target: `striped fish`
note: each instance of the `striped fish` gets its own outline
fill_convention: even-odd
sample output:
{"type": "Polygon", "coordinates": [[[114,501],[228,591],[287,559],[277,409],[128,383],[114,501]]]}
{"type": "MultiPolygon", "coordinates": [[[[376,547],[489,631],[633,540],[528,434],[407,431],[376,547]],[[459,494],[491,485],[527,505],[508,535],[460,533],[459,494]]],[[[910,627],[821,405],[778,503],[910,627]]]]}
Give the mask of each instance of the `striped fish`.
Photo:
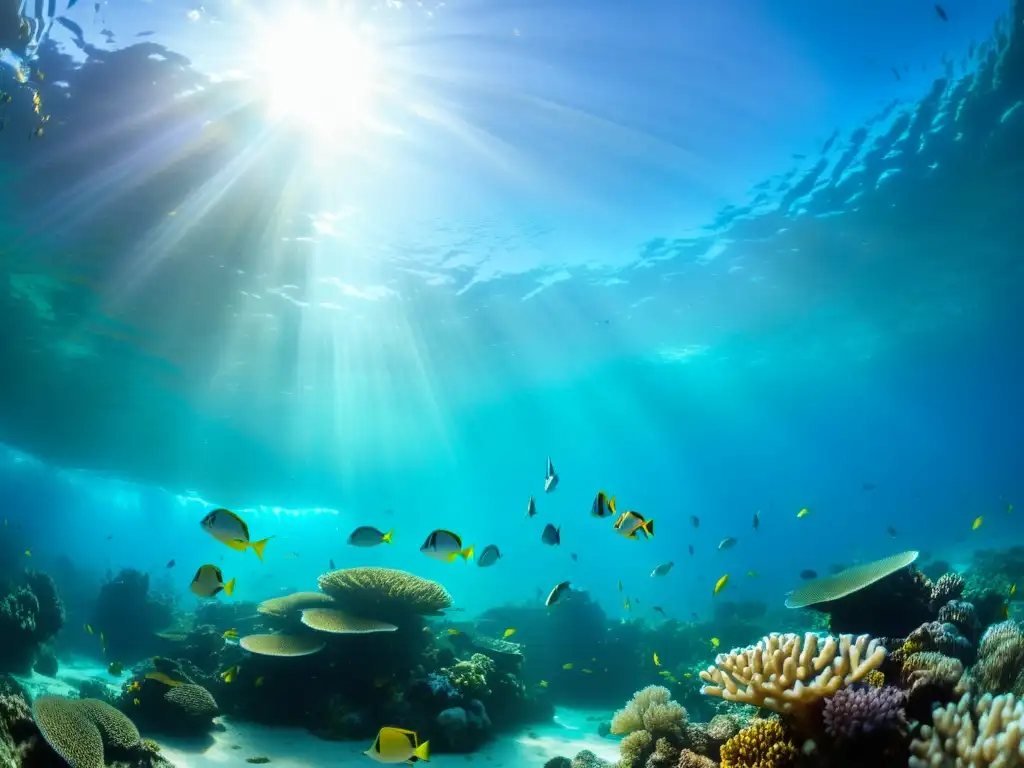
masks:
{"type": "Polygon", "coordinates": [[[21,34],[22,42],[25,46],[25,56],[30,59],[46,40],[54,24],[66,13],[77,4],[78,0],[20,0],[19,13],[21,20],[21,34]]]}

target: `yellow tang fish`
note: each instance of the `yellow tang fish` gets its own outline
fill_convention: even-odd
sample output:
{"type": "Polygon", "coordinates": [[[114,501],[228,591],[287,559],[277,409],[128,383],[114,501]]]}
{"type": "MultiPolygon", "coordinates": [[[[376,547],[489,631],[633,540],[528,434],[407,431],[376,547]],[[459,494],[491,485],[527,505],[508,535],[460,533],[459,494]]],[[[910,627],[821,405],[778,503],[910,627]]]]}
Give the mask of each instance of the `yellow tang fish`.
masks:
{"type": "Polygon", "coordinates": [[[726,585],[729,579],[729,575],[725,574],[717,581],[713,591],[713,595],[717,595],[726,585]]]}
{"type": "Polygon", "coordinates": [[[239,670],[239,668],[237,665],[224,671],[220,676],[222,680],[226,683],[230,683],[233,681],[239,670]]]}
{"type": "Polygon", "coordinates": [[[661,665],[659,656],[655,651],[653,654],[653,662],[656,667],[661,665]]]}
{"type": "Polygon", "coordinates": [[[218,508],[206,515],[201,522],[201,527],[218,541],[237,551],[244,551],[251,548],[262,562],[265,545],[273,536],[254,542],[250,541],[250,536],[247,524],[236,514],[224,508],[218,508]]]}
{"type": "Polygon", "coordinates": [[[137,697],[133,699],[133,704],[137,706],[140,705],[140,701],[137,697]]]}
{"type": "Polygon", "coordinates": [[[570,662],[562,665],[562,669],[565,670],[572,670],[574,665],[570,662]]]}
{"type": "Polygon", "coordinates": [[[517,630],[514,628],[509,628],[505,630],[503,634],[503,638],[507,638],[510,637],[515,634],[517,630]]]}
{"type": "Polygon", "coordinates": [[[373,744],[364,754],[377,762],[390,764],[409,763],[417,761],[429,761],[429,741],[419,742],[418,735],[414,731],[393,727],[383,727],[379,732],[373,744]]]}
{"type": "Polygon", "coordinates": [[[719,638],[713,636],[710,640],[712,647],[717,648],[720,646],[720,642],[719,638]]]}
{"type": "Polygon", "coordinates": [[[972,530],[976,530],[982,526],[984,519],[984,517],[979,515],[972,523],[972,530]]]}
{"type": "Polygon", "coordinates": [[[802,508],[797,514],[798,519],[805,517],[810,514],[811,514],[811,510],[808,508],[802,508]]]}
{"type": "Polygon", "coordinates": [[[1016,584],[1012,584],[1010,589],[1009,592],[1009,596],[1012,597],[1015,595],[1016,589],[1016,584]]]}

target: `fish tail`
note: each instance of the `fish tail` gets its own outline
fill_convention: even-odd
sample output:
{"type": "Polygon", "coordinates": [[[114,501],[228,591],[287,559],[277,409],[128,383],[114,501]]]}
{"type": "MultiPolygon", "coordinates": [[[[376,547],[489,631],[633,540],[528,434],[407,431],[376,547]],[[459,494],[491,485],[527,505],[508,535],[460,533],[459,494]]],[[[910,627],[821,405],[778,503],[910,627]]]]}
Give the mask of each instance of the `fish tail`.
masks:
{"type": "Polygon", "coordinates": [[[385,533],[382,537],[381,542],[390,544],[393,543],[393,538],[394,528],[385,533]]]}
{"type": "Polygon", "coordinates": [[[263,561],[263,557],[264,549],[268,541],[275,537],[271,536],[256,542],[252,542],[250,545],[261,562],[263,561]]]}
{"type": "Polygon", "coordinates": [[[429,741],[425,741],[415,748],[413,756],[421,760],[429,761],[430,750],[429,749],[429,741]]]}
{"type": "Polygon", "coordinates": [[[640,527],[644,529],[649,536],[654,536],[654,519],[649,519],[643,523],[640,527]]]}
{"type": "Polygon", "coordinates": [[[223,586],[224,591],[227,596],[231,596],[234,590],[236,581],[234,577],[226,583],[223,586]]]}
{"type": "Polygon", "coordinates": [[[463,550],[461,550],[458,554],[462,556],[464,560],[468,561],[473,558],[475,550],[474,544],[470,546],[463,550]]]}
{"type": "Polygon", "coordinates": [[[616,498],[617,497],[613,496],[608,500],[607,505],[612,515],[616,515],[616,498]]]}

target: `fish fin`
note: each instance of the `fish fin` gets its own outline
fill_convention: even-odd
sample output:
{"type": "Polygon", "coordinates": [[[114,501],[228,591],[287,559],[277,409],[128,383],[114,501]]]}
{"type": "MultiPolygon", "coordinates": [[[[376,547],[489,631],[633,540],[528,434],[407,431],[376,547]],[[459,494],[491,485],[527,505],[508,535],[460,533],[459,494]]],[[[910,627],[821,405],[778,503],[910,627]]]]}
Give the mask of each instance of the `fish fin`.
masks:
{"type": "Polygon", "coordinates": [[[235,578],[233,578],[223,585],[224,592],[227,596],[231,596],[233,593],[236,581],[235,578]]]}
{"type": "Polygon", "coordinates": [[[263,561],[263,557],[264,549],[268,541],[275,537],[271,536],[259,541],[250,543],[250,545],[261,562],[263,561]]]}
{"type": "Polygon", "coordinates": [[[455,561],[457,557],[462,553],[460,552],[453,552],[445,556],[445,561],[450,563],[455,561]]]}
{"type": "Polygon", "coordinates": [[[654,536],[654,525],[653,527],[654,519],[649,519],[643,523],[638,527],[644,529],[649,536],[654,536]]]}
{"type": "Polygon", "coordinates": [[[424,741],[415,748],[414,753],[414,757],[425,761],[429,761],[430,750],[429,749],[429,741],[424,741]]]}
{"type": "Polygon", "coordinates": [[[616,498],[617,497],[613,496],[608,500],[607,505],[612,515],[616,515],[616,498]]]}
{"type": "Polygon", "coordinates": [[[224,544],[236,551],[244,551],[248,546],[248,542],[243,539],[229,539],[223,541],[224,544]]]}
{"type": "Polygon", "coordinates": [[[475,549],[474,545],[470,545],[470,546],[463,550],[457,553],[462,556],[464,560],[469,561],[474,555],[475,549]]]}
{"type": "Polygon", "coordinates": [[[385,533],[382,537],[382,542],[390,544],[393,543],[393,538],[394,528],[385,533]]]}

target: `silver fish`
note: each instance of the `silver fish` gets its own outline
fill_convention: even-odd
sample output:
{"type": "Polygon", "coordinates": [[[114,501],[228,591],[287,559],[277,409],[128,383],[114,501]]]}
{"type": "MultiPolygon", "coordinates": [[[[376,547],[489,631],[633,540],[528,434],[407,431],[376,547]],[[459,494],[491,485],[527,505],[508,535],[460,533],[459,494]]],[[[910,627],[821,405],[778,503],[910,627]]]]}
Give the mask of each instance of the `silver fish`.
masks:
{"type": "Polygon", "coordinates": [[[359,526],[350,535],[346,541],[350,545],[360,547],[373,547],[383,543],[392,544],[393,530],[387,532],[383,532],[372,526],[359,526]]]}
{"type": "Polygon", "coordinates": [[[556,528],[553,524],[548,523],[542,533],[541,539],[544,544],[552,546],[556,546],[560,544],[560,527],[556,528]]]}
{"type": "Polygon", "coordinates": [[[466,560],[470,559],[473,555],[475,548],[471,545],[463,550],[461,537],[450,531],[443,529],[438,529],[430,533],[419,550],[430,557],[445,562],[452,562],[460,556],[466,560]]]}
{"type": "Polygon", "coordinates": [[[570,588],[570,581],[563,581],[554,587],[549,594],[545,602],[545,606],[551,606],[560,598],[562,594],[570,588]]]}
{"type": "Polygon", "coordinates": [[[726,537],[720,542],[718,546],[718,550],[721,551],[729,549],[736,545],[738,539],[731,537],[726,537]]]}
{"type": "Polygon", "coordinates": [[[492,544],[485,547],[478,559],[478,567],[488,567],[494,565],[502,556],[497,546],[492,544]]]}
{"type": "Polygon", "coordinates": [[[528,518],[531,518],[537,514],[537,511],[534,497],[535,496],[531,495],[528,504],[527,512],[526,514],[528,518]]]}
{"type": "Polygon", "coordinates": [[[670,561],[656,566],[651,573],[651,577],[658,577],[667,575],[674,566],[674,562],[670,561]]]}
{"type": "Polygon", "coordinates": [[[559,477],[555,471],[551,458],[548,456],[544,488],[545,492],[549,493],[555,490],[559,481],[559,477]]]}

